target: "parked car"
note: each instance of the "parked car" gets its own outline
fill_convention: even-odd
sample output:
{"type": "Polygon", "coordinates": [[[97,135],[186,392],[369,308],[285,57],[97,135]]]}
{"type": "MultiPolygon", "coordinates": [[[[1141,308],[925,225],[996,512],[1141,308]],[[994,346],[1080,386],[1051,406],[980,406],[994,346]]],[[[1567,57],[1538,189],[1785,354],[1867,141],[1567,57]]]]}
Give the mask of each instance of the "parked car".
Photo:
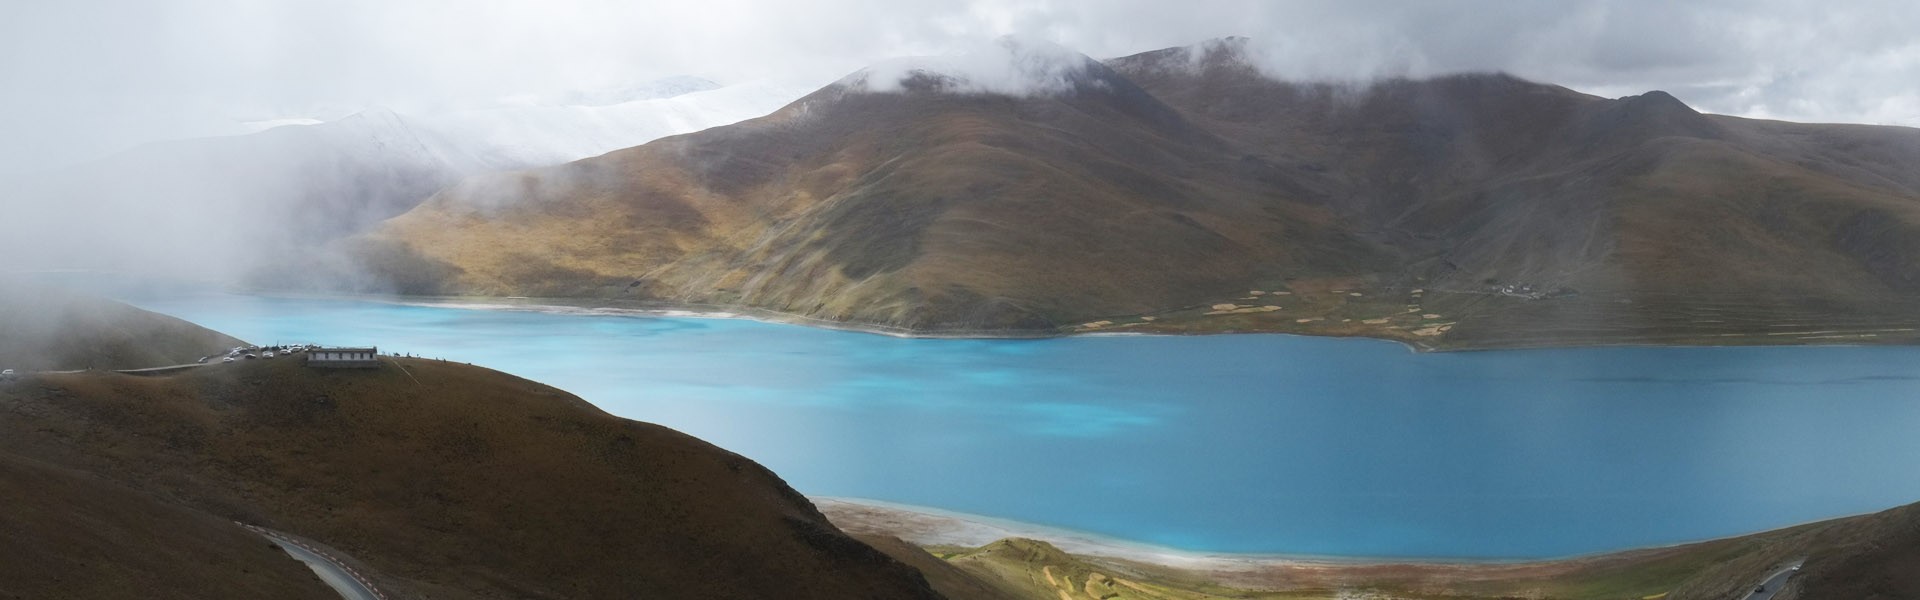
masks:
{"type": "Polygon", "coordinates": [[[207,362],[208,358],[206,357],[201,357],[203,358],[199,358],[196,362],[198,364],[203,364],[207,362]]]}
{"type": "Polygon", "coordinates": [[[235,362],[236,359],[232,356],[228,356],[223,358],[222,363],[228,363],[235,362]]]}
{"type": "Polygon", "coordinates": [[[0,379],[10,379],[14,378],[16,374],[14,370],[10,369],[6,369],[4,370],[0,370],[0,379]]]}

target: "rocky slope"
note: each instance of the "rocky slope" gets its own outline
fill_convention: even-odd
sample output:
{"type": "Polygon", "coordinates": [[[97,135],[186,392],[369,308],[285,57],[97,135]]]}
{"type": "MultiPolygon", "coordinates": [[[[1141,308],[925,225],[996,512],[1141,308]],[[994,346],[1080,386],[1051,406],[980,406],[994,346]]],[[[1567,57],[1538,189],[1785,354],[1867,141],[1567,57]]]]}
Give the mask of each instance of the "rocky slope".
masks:
{"type": "Polygon", "coordinates": [[[1790,124],[1700,114],[1665,92],[1610,100],[1501,75],[1464,75],[1348,86],[1284,82],[1263,75],[1235,39],[1099,62],[1043,43],[1010,40],[979,56],[875,65],[765,117],[556,167],[468,179],[352,244],[344,270],[368,269],[390,288],[412,293],[544,296],[727,306],[912,331],[1261,330],[1384,336],[1444,347],[1624,341],[1865,341],[1910,338],[1920,318],[1914,237],[1920,214],[1920,132],[1902,128],[1790,124]]]}

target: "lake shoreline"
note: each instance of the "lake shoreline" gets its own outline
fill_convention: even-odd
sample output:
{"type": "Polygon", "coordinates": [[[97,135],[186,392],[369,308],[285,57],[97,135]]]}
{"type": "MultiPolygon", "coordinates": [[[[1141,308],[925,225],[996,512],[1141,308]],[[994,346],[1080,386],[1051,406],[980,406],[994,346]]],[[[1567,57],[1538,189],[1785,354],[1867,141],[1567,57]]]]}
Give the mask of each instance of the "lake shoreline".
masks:
{"type": "Polygon", "coordinates": [[[1217,571],[1256,571],[1276,568],[1413,566],[1441,568],[1485,568],[1542,567],[1656,553],[1774,533],[1875,514],[1880,510],[1824,518],[1757,531],[1696,540],[1562,556],[1530,558],[1494,558],[1347,556],[1283,553],[1246,553],[1198,551],[1163,546],[1105,535],[942,509],[862,498],[808,496],[838,526],[853,533],[887,535],[924,547],[974,548],[1007,538],[1020,538],[1046,542],[1071,554],[1134,562],[1179,569],[1217,571]]]}
{"type": "MultiPolygon", "coordinates": [[[[1592,348],[1692,348],[1800,346],[1821,347],[1900,346],[1920,345],[1920,329],[1900,330],[1904,335],[1863,339],[1849,335],[1886,333],[1890,330],[1833,327],[1835,335],[1819,339],[1779,338],[1777,332],[1755,332],[1710,338],[1684,332],[1671,334],[1672,341],[1650,340],[1643,337],[1570,339],[1562,338],[1511,338],[1493,343],[1471,341],[1417,340],[1361,333],[1288,331],[1268,329],[1229,329],[1198,331],[1156,330],[1142,331],[1095,331],[980,329],[928,330],[831,320],[748,306],[654,301],[624,301],[593,298],[491,296],[443,296],[290,291],[209,285],[226,293],[292,299],[349,300],[486,310],[513,310],[562,314],[737,319],[908,339],[1001,340],[1036,340],[1090,337],[1199,337],[1229,335],[1278,335],[1317,338],[1349,338],[1392,342],[1415,354],[1459,353],[1592,348]]],[[[8,272],[0,275],[32,277],[50,275],[117,274],[86,269],[51,272],[8,272]]]]}
{"type": "Polygon", "coordinates": [[[1358,339],[1391,342],[1415,354],[1460,353],[1598,348],[1706,348],[1915,346],[1915,341],[1890,339],[1864,343],[1859,340],[1807,343],[1769,337],[1763,333],[1725,338],[1726,343],[1700,343],[1688,335],[1669,343],[1641,340],[1517,340],[1511,343],[1483,345],[1466,344],[1436,345],[1382,336],[1355,334],[1329,334],[1263,330],[1183,331],[1105,331],[1085,332],[998,330],[922,330],[822,319],[758,308],[687,303],[636,303],[626,306],[562,298],[466,296],[418,296],[296,293],[285,293],[251,290],[235,290],[242,294],[301,299],[360,300],[412,305],[478,310],[510,310],[547,313],[615,316],[735,319],[908,339],[1001,340],[1040,340],[1091,337],[1197,337],[1243,335],[1273,335],[1333,339],[1358,339]]]}

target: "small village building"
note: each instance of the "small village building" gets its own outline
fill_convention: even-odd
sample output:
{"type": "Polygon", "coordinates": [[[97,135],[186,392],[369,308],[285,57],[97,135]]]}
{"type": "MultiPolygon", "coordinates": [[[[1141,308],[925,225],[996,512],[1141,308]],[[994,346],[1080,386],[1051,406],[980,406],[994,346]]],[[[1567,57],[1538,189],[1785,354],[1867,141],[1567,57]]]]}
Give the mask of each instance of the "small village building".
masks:
{"type": "Polygon", "coordinates": [[[310,350],[305,353],[307,358],[306,363],[308,367],[329,368],[375,368],[379,366],[377,347],[330,347],[310,350]]]}

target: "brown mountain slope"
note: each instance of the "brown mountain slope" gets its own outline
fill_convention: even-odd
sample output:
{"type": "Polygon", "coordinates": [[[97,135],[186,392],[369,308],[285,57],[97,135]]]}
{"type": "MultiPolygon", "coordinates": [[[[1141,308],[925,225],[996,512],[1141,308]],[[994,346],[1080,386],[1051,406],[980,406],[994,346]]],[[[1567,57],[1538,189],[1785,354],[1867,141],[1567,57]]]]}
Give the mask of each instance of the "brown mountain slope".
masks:
{"type": "Polygon", "coordinates": [[[0,369],[29,370],[133,369],[191,363],[202,358],[245,343],[235,338],[168,316],[145,311],[114,301],[16,281],[0,281],[0,369]]]}
{"type": "MultiPolygon", "coordinates": [[[[35,375],[0,386],[0,457],[91,474],[157,503],[172,504],[205,518],[257,524],[325,543],[365,565],[394,597],[477,598],[938,598],[917,573],[841,533],[779,478],[751,461],[663,427],[614,418],[559,390],[483,369],[435,361],[391,360],[374,370],[319,370],[306,367],[295,357],[211,366],[163,378],[105,374],[35,375]]],[[[110,525],[82,521],[76,531],[45,532],[51,539],[7,539],[8,546],[78,543],[110,525]]],[[[8,573],[10,577],[71,579],[110,567],[60,563],[34,573],[8,573]]],[[[202,559],[169,551],[169,538],[132,539],[157,561],[202,559]]],[[[4,581],[0,589],[37,589],[33,582],[4,581]]]]}
{"type": "Polygon", "coordinates": [[[900,93],[871,93],[852,80],[824,89],[766,118],[666,140],[561,167],[467,181],[388,225],[377,238],[458,269],[451,281],[419,291],[510,295],[621,297],[752,306],[815,317],[918,329],[1050,329],[1077,315],[1140,312],[1197,301],[1273,274],[1269,266],[1342,273],[1386,265],[1369,247],[1343,235],[1301,182],[1277,167],[1241,157],[1102,65],[1082,57],[1084,70],[1069,92],[1022,97],[947,92],[936,75],[910,79],[900,93]]]}
{"type": "MultiPolygon", "coordinates": [[[[1501,75],[1468,75],[1352,86],[1282,82],[1261,75],[1237,40],[1108,60],[1066,59],[1064,87],[987,94],[939,71],[909,71],[895,91],[869,91],[873,70],[855,75],[763,119],[665,140],[565,166],[466,181],[353,245],[360,263],[414,293],[553,296],[735,306],[822,319],[915,330],[1079,331],[1116,327],[1184,331],[1275,330],[1378,335],[1443,346],[1620,341],[1806,341],[1825,328],[1852,335],[1897,337],[1920,320],[1919,224],[1920,132],[1898,128],[1798,125],[1702,115],[1664,92],[1607,100],[1501,75]],[[1285,301],[1246,290],[1290,292],[1285,301]]],[[[1015,69],[1038,60],[1015,52],[1015,69]]]]}
{"type": "Polygon", "coordinates": [[[1837,520],[1793,530],[1791,534],[1776,536],[1764,551],[1719,565],[1692,578],[1671,596],[1676,600],[1736,597],[1786,562],[1800,558],[1807,559],[1801,573],[1791,578],[1777,598],[1784,600],[1805,600],[1830,598],[1887,599],[1920,597],[1920,515],[1920,505],[1909,505],[1874,514],[1837,520]]]}
{"type": "Polygon", "coordinates": [[[59,599],[142,598],[192,600],[216,598],[333,600],[339,598],[306,567],[255,534],[234,526],[231,521],[182,507],[82,473],[0,452],[0,495],[5,507],[0,513],[0,599],[59,599]]]}
{"type": "Polygon", "coordinates": [[[1920,164],[1920,131],[1902,128],[1793,124],[1703,115],[1663,92],[1609,101],[1499,75],[1454,76],[1424,81],[1391,81],[1360,89],[1277,81],[1260,75],[1244,55],[1245,40],[1227,40],[1192,49],[1159,51],[1110,61],[1115,68],[1210,131],[1244,143],[1254,152],[1327,166],[1347,183],[1334,205],[1377,239],[1404,252],[1401,269],[1382,278],[1434,291],[1424,303],[1458,321],[1447,340],[1458,344],[1621,339],[1628,341],[1748,333],[1771,324],[1861,329],[1915,322],[1911,228],[1920,218],[1912,165],[1920,164]],[[1490,293],[1510,284],[1581,293],[1544,302],[1490,293]]]}

